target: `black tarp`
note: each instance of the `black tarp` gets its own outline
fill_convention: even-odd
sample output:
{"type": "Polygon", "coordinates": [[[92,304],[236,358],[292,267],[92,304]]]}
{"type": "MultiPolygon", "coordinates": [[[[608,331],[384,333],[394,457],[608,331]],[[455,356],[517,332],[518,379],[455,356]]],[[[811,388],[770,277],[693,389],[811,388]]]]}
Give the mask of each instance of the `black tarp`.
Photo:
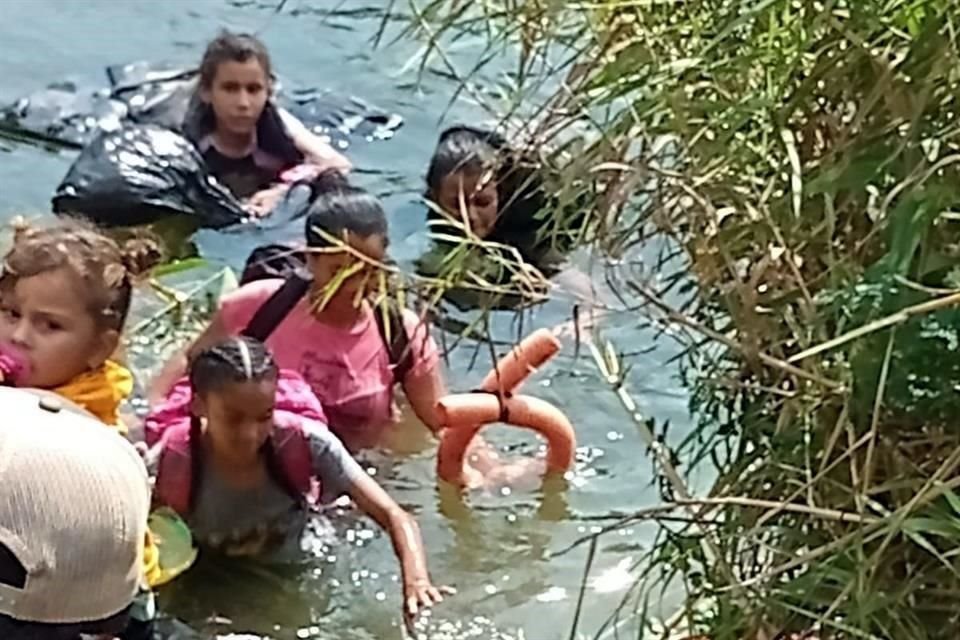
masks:
{"type": "Polygon", "coordinates": [[[114,131],[101,131],[82,151],[59,186],[53,198],[53,208],[56,213],[81,215],[107,227],[147,224],[172,215],[190,216],[196,219],[197,226],[218,229],[242,222],[248,216],[238,200],[209,173],[199,152],[187,139],[174,131],[157,125],[126,124],[114,131]]]}

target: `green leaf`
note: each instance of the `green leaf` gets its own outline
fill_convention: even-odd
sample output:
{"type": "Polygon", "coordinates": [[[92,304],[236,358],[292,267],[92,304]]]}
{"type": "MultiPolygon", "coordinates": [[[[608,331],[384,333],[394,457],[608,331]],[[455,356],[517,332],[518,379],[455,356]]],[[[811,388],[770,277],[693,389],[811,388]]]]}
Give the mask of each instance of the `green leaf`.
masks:
{"type": "Polygon", "coordinates": [[[174,261],[158,266],[153,269],[153,276],[158,278],[183,273],[192,270],[209,266],[209,262],[205,259],[200,257],[195,257],[174,261]]]}
{"type": "Polygon", "coordinates": [[[952,490],[947,488],[943,488],[943,494],[949,505],[953,509],[954,513],[960,516],[960,497],[952,490]]]}

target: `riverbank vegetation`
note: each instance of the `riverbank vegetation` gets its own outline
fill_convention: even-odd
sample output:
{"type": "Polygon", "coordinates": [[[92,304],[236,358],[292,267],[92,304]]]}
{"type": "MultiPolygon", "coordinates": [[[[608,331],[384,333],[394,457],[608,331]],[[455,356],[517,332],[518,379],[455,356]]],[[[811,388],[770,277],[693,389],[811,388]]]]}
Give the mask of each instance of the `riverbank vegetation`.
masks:
{"type": "MultiPolygon", "coordinates": [[[[422,65],[461,77],[464,96],[486,107],[540,161],[552,198],[549,212],[559,228],[575,218],[580,242],[600,260],[619,299],[609,322],[659,321],[686,347],[680,361],[698,426],[681,445],[667,449],[656,425],[636,413],[621,372],[643,365],[642,357],[619,356],[596,335],[597,362],[650,442],[665,505],[613,521],[610,528],[669,515],[642,566],[647,568],[618,611],[620,619],[633,619],[631,637],[702,636],[718,640],[797,638],[954,638],[960,619],[960,310],[960,101],[957,3],[949,0],[772,0],[547,2],[543,0],[397,0],[393,10],[406,16],[408,33],[422,39],[422,65]],[[444,48],[459,38],[485,39],[488,48],[475,68],[458,68],[444,48]],[[663,593],[681,583],[686,594],[675,615],[664,615],[663,593]],[[493,84],[476,81],[484,61],[510,61],[493,84]],[[687,487],[695,471],[709,467],[717,477],[705,493],[687,487]],[[570,211],[588,211],[585,222],[570,211]]],[[[596,635],[628,632],[614,620],[596,635]]]]}

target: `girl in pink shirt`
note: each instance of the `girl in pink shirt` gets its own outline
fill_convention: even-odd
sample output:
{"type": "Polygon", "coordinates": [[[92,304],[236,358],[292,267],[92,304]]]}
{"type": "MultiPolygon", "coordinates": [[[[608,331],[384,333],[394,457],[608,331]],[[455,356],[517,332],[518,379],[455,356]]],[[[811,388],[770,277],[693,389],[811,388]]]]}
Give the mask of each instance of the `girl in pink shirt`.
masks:
{"type": "MultiPolygon", "coordinates": [[[[387,222],[381,203],[371,194],[340,181],[332,186],[324,179],[319,181],[327,190],[315,197],[306,217],[306,267],[312,277],[307,293],[276,323],[265,340],[281,368],[296,370],[306,379],[322,403],[332,431],[353,450],[378,444],[385,430],[397,419],[393,391],[399,382],[413,411],[433,432],[439,428],[435,405],[446,389],[439,369],[439,354],[425,321],[409,310],[402,310],[402,322],[407,338],[407,362],[403,368],[392,364],[389,351],[368,298],[387,249],[387,222]]],[[[187,357],[226,338],[244,332],[256,313],[285,283],[281,278],[253,281],[224,297],[210,325],[188,350],[187,357]]],[[[167,367],[155,384],[153,398],[159,398],[182,373],[187,362],[182,357],[167,367]]]]}

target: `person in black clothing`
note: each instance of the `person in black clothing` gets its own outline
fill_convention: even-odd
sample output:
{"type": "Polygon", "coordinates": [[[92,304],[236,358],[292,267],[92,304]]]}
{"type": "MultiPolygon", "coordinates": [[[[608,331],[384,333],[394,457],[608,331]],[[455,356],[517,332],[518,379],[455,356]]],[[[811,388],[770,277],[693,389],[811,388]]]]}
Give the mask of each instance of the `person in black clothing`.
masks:
{"type": "MultiPolygon", "coordinates": [[[[516,255],[549,277],[557,272],[566,254],[573,246],[572,238],[583,217],[572,222],[551,213],[552,203],[545,193],[540,167],[533,159],[513,149],[504,138],[495,132],[466,126],[454,126],[441,133],[427,172],[428,221],[437,237],[431,250],[417,260],[418,272],[428,276],[441,276],[446,280],[479,277],[486,282],[506,284],[521,277],[526,267],[517,263],[516,255]],[[496,244],[471,243],[463,261],[448,261],[451,251],[460,250],[462,239],[468,237],[496,244]]],[[[522,293],[496,295],[492,302],[487,295],[479,296],[465,288],[454,287],[446,292],[445,297],[464,309],[475,306],[513,307],[523,302],[525,297],[522,293]]]]}
{"type": "Polygon", "coordinates": [[[442,132],[427,172],[427,197],[435,206],[430,209],[430,218],[437,220],[444,215],[462,224],[464,214],[472,232],[479,238],[516,246],[527,261],[536,262],[542,252],[542,242],[537,234],[546,226],[539,215],[546,205],[542,182],[536,164],[513,151],[502,137],[494,132],[463,126],[454,126],[442,132]]]}
{"type": "Polygon", "coordinates": [[[277,183],[310,177],[326,169],[348,171],[351,166],[347,159],[310,131],[292,115],[272,102],[272,64],[265,45],[252,35],[224,32],[208,44],[200,66],[200,78],[182,127],[184,133],[199,149],[213,174],[239,198],[246,200],[252,214],[266,215],[286,191],[287,185],[277,183]]]}

